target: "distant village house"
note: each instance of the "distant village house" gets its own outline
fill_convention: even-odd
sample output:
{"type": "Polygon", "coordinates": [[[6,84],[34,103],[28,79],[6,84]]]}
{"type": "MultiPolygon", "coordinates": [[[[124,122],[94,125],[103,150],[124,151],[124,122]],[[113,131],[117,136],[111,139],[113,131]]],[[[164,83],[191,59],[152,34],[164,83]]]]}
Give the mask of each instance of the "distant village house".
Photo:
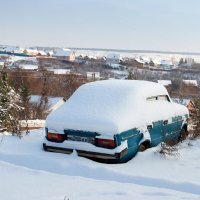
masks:
{"type": "Polygon", "coordinates": [[[24,52],[24,54],[31,56],[46,56],[47,55],[46,52],[40,50],[40,51],[36,49],[26,49],[22,52],[24,52]]]}
{"type": "Polygon", "coordinates": [[[168,86],[172,84],[172,81],[170,80],[158,80],[157,82],[162,85],[166,87],[167,86],[168,86]]]}
{"type": "Polygon", "coordinates": [[[198,85],[197,80],[183,80],[183,83],[187,85],[198,87],[198,85]]]}
{"type": "Polygon", "coordinates": [[[87,80],[90,81],[100,80],[100,72],[87,72],[87,80]]]}
{"type": "Polygon", "coordinates": [[[59,75],[64,74],[70,74],[70,69],[54,69],[52,70],[51,71],[55,72],[53,73],[59,75]]]}
{"type": "Polygon", "coordinates": [[[120,61],[120,54],[114,53],[109,53],[106,57],[106,63],[109,65],[114,64],[118,64],[120,61]]]}
{"type": "Polygon", "coordinates": [[[76,52],[69,50],[71,49],[66,49],[62,48],[64,49],[58,49],[54,52],[53,56],[58,58],[59,59],[68,60],[66,61],[74,62],[76,58],[75,53],[76,52]]]}

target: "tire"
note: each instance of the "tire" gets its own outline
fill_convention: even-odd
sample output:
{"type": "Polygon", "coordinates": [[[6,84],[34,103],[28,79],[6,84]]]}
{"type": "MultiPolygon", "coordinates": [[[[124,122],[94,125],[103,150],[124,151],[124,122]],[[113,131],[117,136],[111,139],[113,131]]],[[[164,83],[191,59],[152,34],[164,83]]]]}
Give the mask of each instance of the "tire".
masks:
{"type": "Polygon", "coordinates": [[[143,152],[147,149],[150,148],[150,142],[148,141],[144,141],[146,142],[141,143],[138,150],[139,152],[143,152]]]}
{"type": "Polygon", "coordinates": [[[45,143],[43,143],[43,150],[46,151],[47,151],[47,148],[45,143]]]}
{"type": "Polygon", "coordinates": [[[140,152],[144,152],[146,149],[145,145],[144,144],[140,144],[138,151],[140,152]]]}
{"type": "Polygon", "coordinates": [[[178,138],[178,142],[181,142],[186,139],[187,135],[187,130],[183,127],[181,130],[180,134],[178,138]]]}

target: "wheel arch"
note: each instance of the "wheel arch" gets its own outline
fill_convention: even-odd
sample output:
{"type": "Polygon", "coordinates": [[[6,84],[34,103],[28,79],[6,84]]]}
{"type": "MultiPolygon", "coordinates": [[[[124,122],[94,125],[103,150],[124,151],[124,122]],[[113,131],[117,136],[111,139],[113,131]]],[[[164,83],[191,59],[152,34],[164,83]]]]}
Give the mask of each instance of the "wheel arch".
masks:
{"type": "Polygon", "coordinates": [[[141,151],[141,149],[144,149],[142,150],[143,151],[151,147],[151,141],[147,139],[147,140],[145,140],[141,142],[138,147],[140,152],[141,151]],[[143,146],[143,147],[142,146],[143,146]],[[142,147],[142,148],[141,147],[142,147]]]}

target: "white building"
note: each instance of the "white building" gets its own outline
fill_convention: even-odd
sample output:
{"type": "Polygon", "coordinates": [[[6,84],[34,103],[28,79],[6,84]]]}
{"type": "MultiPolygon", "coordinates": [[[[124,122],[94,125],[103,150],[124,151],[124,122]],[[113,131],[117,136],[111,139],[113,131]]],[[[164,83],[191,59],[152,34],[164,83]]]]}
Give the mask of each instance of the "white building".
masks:
{"type": "Polygon", "coordinates": [[[38,70],[38,65],[24,64],[20,65],[19,64],[19,68],[25,70],[38,70]]]}
{"type": "Polygon", "coordinates": [[[53,56],[61,59],[67,60],[72,62],[75,61],[76,55],[75,57],[75,52],[70,50],[71,49],[66,49],[62,48],[64,49],[58,49],[54,52],[53,56]]]}
{"type": "Polygon", "coordinates": [[[194,63],[194,59],[189,57],[190,58],[186,58],[187,64],[188,66],[192,66],[194,63]]]}
{"type": "Polygon", "coordinates": [[[171,61],[174,66],[178,66],[180,58],[176,57],[177,56],[172,56],[171,59],[171,61]]]}
{"type": "Polygon", "coordinates": [[[108,55],[107,53],[106,60],[107,64],[109,65],[114,64],[118,64],[120,61],[120,54],[114,53],[109,53],[108,55]]]}
{"type": "Polygon", "coordinates": [[[164,86],[168,86],[172,84],[172,81],[170,80],[158,80],[157,82],[162,85],[164,86]]]}
{"type": "Polygon", "coordinates": [[[39,55],[39,51],[36,49],[26,49],[25,48],[24,53],[31,56],[38,56],[39,55]]]}
{"type": "Polygon", "coordinates": [[[183,80],[183,84],[184,83],[187,85],[192,85],[198,87],[198,85],[197,80],[183,80]]]}
{"type": "Polygon", "coordinates": [[[172,70],[174,66],[171,60],[161,60],[160,64],[160,68],[162,68],[164,70],[172,70]]]}
{"type": "Polygon", "coordinates": [[[70,74],[70,69],[52,69],[51,71],[55,72],[53,73],[56,74],[70,74]]]}
{"type": "Polygon", "coordinates": [[[90,81],[100,80],[100,72],[87,72],[87,80],[90,81]]]}

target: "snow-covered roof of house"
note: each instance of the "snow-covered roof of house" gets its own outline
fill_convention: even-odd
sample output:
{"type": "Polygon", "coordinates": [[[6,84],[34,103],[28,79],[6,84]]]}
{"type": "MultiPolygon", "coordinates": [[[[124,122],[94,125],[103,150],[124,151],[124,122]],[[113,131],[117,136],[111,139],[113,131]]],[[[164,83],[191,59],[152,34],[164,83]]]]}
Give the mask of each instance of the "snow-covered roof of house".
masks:
{"type": "Polygon", "coordinates": [[[160,84],[164,85],[162,86],[167,86],[172,84],[172,81],[170,80],[160,80],[156,81],[160,84]]]}
{"type": "Polygon", "coordinates": [[[70,49],[66,49],[65,48],[61,49],[57,49],[54,54],[54,56],[59,56],[64,57],[65,56],[66,57],[71,55],[72,51],[70,49]]]}
{"type": "Polygon", "coordinates": [[[51,71],[55,72],[53,73],[56,74],[69,74],[70,73],[70,69],[52,69],[51,71]]]}
{"type": "Polygon", "coordinates": [[[152,60],[148,57],[144,56],[140,56],[140,58],[141,62],[146,63],[148,63],[152,60]]]}
{"type": "Polygon", "coordinates": [[[138,57],[136,57],[135,60],[139,63],[144,64],[144,61],[142,60],[138,57]]]}
{"type": "Polygon", "coordinates": [[[21,64],[20,66],[19,64],[19,68],[26,70],[38,70],[38,65],[25,64],[21,64]]]}
{"type": "Polygon", "coordinates": [[[191,85],[198,86],[197,80],[183,80],[184,83],[188,85],[191,85]]]}
{"type": "Polygon", "coordinates": [[[27,53],[28,54],[32,55],[36,55],[40,52],[36,49],[26,49],[25,50],[27,53]]]}
{"type": "Polygon", "coordinates": [[[108,54],[107,54],[106,58],[109,59],[120,59],[120,54],[116,53],[110,53],[108,54]]]}
{"type": "Polygon", "coordinates": [[[160,65],[161,64],[161,60],[160,60],[156,58],[155,58],[151,60],[153,61],[152,62],[156,65],[160,65]]]}
{"type": "Polygon", "coordinates": [[[97,132],[101,134],[108,135],[110,136],[136,127],[141,127],[143,128],[153,121],[168,119],[176,114],[187,114],[188,112],[186,108],[178,104],[163,100],[157,101],[148,101],[146,98],[159,95],[168,95],[168,93],[164,86],[160,84],[146,81],[126,80],[107,80],[105,81],[98,81],[82,85],[72,96],[66,103],[48,116],[46,122],[46,126],[51,130],[62,132],[66,129],[70,129],[97,132]]]}

